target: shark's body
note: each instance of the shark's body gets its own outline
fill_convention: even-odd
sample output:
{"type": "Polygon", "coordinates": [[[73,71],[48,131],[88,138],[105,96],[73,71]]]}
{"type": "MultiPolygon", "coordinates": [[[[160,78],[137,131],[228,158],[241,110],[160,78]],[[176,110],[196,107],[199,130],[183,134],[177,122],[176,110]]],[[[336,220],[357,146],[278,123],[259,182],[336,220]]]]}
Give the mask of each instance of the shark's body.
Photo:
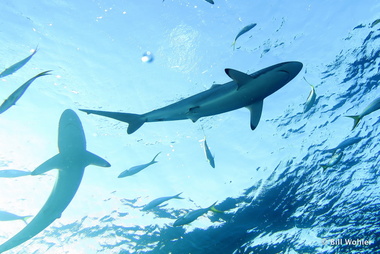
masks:
{"type": "Polygon", "coordinates": [[[210,165],[214,168],[215,168],[215,162],[214,157],[211,152],[207,144],[206,137],[204,140],[204,149],[206,157],[210,165]]]}
{"type": "Polygon", "coordinates": [[[195,123],[199,118],[223,113],[245,107],[251,111],[251,129],[254,130],[258,125],[261,115],[263,103],[264,99],[282,87],[295,77],[299,73],[302,68],[302,63],[298,62],[285,62],[268,67],[250,75],[231,69],[226,69],[226,74],[234,80],[222,85],[213,85],[210,89],[159,109],[154,110],[144,114],[137,114],[80,109],[89,114],[96,114],[129,123],[127,131],[129,135],[138,129],[146,122],[170,121],[177,120],[190,119],[195,123]]]}
{"type": "Polygon", "coordinates": [[[36,48],[31,55],[30,55],[24,59],[18,62],[7,68],[1,73],[0,74],[0,78],[13,74],[15,72],[25,65],[34,55],[37,52],[38,48],[36,48]]]}
{"type": "Polygon", "coordinates": [[[0,253],[8,250],[23,243],[36,235],[47,227],[58,218],[60,218],[62,213],[72,200],[81,182],[85,167],[89,165],[95,165],[105,167],[111,166],[108,162],[98,156],[91,153],[86,150],[86,141],[82,125],[77,115],[71,110],[65,110],[62,115],[60,120],[58,141],[59,153],[36,168],[31,175],[38,175],[55,168],[59,169],[58,176],[52,191],[47,201],[38,213],[29,224],[18,233],[0,246],[0,253]]]}
{"type": "Polygon", "coordinates": [[[178,194],[173,196],[163,197],[155,199],[150,202],[146,205],[144,207],[142,210],[142,211],[146,211],[154,208],[158,206],[164,202],[165,202],[171,199],[182,199],[184,198],[178,196],[182,193],[182,192],[178,194]]]}
{"type": "Polygon", "coordinates": [[[214,203],[214,204],[207,208],[203,208],[192,211],[186,214],[182,217],[178,218],[173,224],[173,226],[180,226],[188,224],[192,222],[198,218],[199,217],[205,214],[209,211],[212,211],[218,213],[223,213],[223,212],[218,210],[213,206],[217,203],[214,203]]]}
{"type": "Polygon", "coordinates": [[[0,170],[0,178],[12,178],[24,176],[31,175],[31,172],[29,171],[16,170],[12,169],[7,169],[9,170],[0,170]]]}
{"type": "Polygon", "coordinates": [[[51,71],[45,71],[43,72],[38,74],[26,82],[10,95],[3,103],[0,107],[0,114],[4,112],[14,105],[21,97],[34,80],[42,76],[49,75],[49,72],[51,71]]]}
{"type": "Polygon", "coordinates": [[[354,119],[354,124],[352,130],[355,128],[363,117],[375,111],[380,109],[380,97],[370,103],[363,111],[363,112],[358,115],[354,115],[348,116],[346,116],[354,119]]]}
{"type": "Polygon", "coordinates": [[[158,152],[155,157],[148,163],[140,165],[135,166],[122,172],[118,177],[118,178],[122,178],[124,177],[133,175],[141,171],[151,165],[157,163],[156,158],[161,152],[158,152]]]}
{"type": "Polygon", "coordinates": [[[1,211],[0,209],[0,221],[6,221],[21,220],[27,224],[26,219],[27,219],[33,216],[21,216],[5,211],[1,211]]]}

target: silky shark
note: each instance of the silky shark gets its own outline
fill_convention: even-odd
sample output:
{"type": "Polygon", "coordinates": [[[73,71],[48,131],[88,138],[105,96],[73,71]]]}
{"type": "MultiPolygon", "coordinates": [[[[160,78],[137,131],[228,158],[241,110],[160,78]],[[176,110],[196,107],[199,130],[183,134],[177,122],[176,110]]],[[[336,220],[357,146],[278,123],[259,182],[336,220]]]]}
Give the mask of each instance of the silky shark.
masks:
{"type": "Polygon", "coordinates": [[[199,118],[223,113],[245,107],[249,109],[251,113],[251,129],[254,130],[258,124],[262,113],[263,101],[265,98],[281,88],[295,77],[299,73],[302,68],[302,63],[293,61],[295,62],[286,62],[277,64],[266,68],[249,75],[233,69],[225,69],[226,73],[233,81],[220,85],[214,85],[209,89],[164,107],[149,112],[144,114],[137,114],[80,109],[89,114],[95,114],[115,119],[129,124],[127,133],[131,134],[141,127],[146,122],[150,122],[167,121],[189,119],[196,123],[199,118]]]}
{"type": "Polygon", "coordinates": [[[38,213],[29,224],[18,233],[0,246],[0,253],[15,247],[30,239],[42,231],[58,218],[60,218],[62,213],[70,203],[78,189],[81,182],[85,167],[89,165],[95,165],[105,167],[110,167],[109,163],[95,154],[91,153],[86,150],[86,141],[82,125],[79,118],[74,111],[68,109],[64,111],[60,119],[59,126],[58,143],[59,153],[36,168],[31,175],[40,175],[52,169],[59,169],[58,176],[52,191],[49,197],[44,205],[38,213]]]}

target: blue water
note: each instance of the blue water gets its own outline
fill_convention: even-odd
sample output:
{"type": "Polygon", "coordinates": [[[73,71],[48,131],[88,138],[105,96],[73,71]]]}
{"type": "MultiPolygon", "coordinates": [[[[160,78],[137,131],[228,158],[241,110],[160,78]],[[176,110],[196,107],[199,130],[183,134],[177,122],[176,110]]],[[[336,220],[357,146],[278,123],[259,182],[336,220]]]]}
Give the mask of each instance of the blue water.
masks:
{"type": "MultiPolygon", "coordinates": [[[[379,110],[367,116],[352,130],[353,120],[343,116],[358,114],[375,99],[379,97],[380,43],[380,24],[372,23],[379,18],[380,6],[376,0],[352,1],[245,1],[215,0],[214,6],[204,0],[126,1],[19,1],[3,0],[0,4],[0,71],[28,56],[37,45],[39,50],[27,64],[12,75],[0,79],[0,99],[4,99],[28,79],[45,70],[52,70],[53,75],[41,78],[33,83],[16,105],[0,115],[0,170],[11,169],[30,171],[57,153],[58,120],[66,108],[75,110],[82,122],[86,134],[88,150],[106,159],[112,164],[111,168],[87,167],[79,190],[61,217],[38,235],[6,253],[329,253],[375,253],[380,251],[379,134],[379,110]],[[232,68],[249,73],[285,61],[300,61],[305,65],[299,75],[279,91],[265,99],[262,117],[257,129],[252,132],[249,126],[249,112],[245,109],[201,119],[195,123],[187,120],[171,122],[147,123],[130,136],[126,132],[128,124],[88,114],[76,110],[81,108],[138,113],[143,113],[169,104],[207,89],[213,84],[222,84],[230,81],[223,69],[232,68]],[[362,141],[344,149],[342,161],[324,171],[319,165],[330,161],[331,153],[322,152],[351,137],[363,137],[362,141]],[[209,212],[189,225],[172,228],[173,221],[191,210],[207,207],[217,201],[216,206],[223,214],[209,212]],[[148,212],[140,211],[143,206],[158,197],[180,194],[184,199],[170,200],[164,207],[148,212]],[[160,151],[158,162],[133,176],[117,179],[118,174],[130,167],[148,162],[160,151]],[[317,97],[315,104],[307,113],[302,113],[310,88],[303,77],[315,86],[317,97]],[[203,151],[204,135],[215,158],[215,170],[208,164],[203,151]],[[231,45],[236,35],[245,25],[257,23],[256,27],[239,38],[234,51],[231,45]],[[141,59],[148,50],[155,57],[149,62],[141,59]],[[347,243],[357,239],[368,241],[368,245],[347,243]]],[[[22,215],[35,215],[45,202],[54,184],[56,171],[44,175],[0,179],[0,209],[22,215]]],[[[4,242],[26,226],[22,221],[0,222],[0,243],[4,242]]]]}

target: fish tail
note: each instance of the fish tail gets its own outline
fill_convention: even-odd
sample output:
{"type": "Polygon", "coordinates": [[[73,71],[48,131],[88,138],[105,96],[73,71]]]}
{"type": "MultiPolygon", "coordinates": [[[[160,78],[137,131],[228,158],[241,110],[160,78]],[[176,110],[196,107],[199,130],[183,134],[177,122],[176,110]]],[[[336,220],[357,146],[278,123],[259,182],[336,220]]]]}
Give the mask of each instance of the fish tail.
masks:
{"type": "Polygon", "coordinates": [[[158,152],[152,160],[152,162],[158,162],[154,160],[158,157],[157,156],[162,152],[159,152],[159,154],[158,152]]]}
{"type": "Polygon", "coordinates": [[[361,119],[361,116],[359,115],[350,115],[352,116],[347,116],[345,117],[353,118],[354,120],[354,124],[352,129],[353,131],[356,126],[357,126],[361,119]]]}
{"type": "Polygon", "coordinates": [[[128,113],[114,112],[101,111],[93,110],[79,109],[79,110],[87,113],[88,114],[94,114],[103,116],[115,119],[129,124],[127,131],[128,134],[131,134],[141,127],[146,121],[146,119],[142,116],[144,115],[128,113]]]}
{"type": "Polygon", "coordinates": [[[30,216],[25,216],[21,219],[26,223],[24,224],[28,225],[28,222],[26,220],[34,216],[28,215],[30,216]]]}
{"type": "Polygon", "coordinates": [[[232,44],[231,46],[233,47],[233,50],[235,50],[236,43],[236,39],[232,44]]]}
{"type": "Polygon", "coordinates": [[[179,199],[185,199],[179,196],[179,194],[180,196],[183,192],[180,193],[174,196],[174,198],[179,199]]]}
{"type": "Polygon", "coordinates": [[[213,206],[211,206],[209,210],[213,211],[211,212],[219,213],[223,213],[223,211],[221,211],[215,208],[214,204],[213,206]]]}

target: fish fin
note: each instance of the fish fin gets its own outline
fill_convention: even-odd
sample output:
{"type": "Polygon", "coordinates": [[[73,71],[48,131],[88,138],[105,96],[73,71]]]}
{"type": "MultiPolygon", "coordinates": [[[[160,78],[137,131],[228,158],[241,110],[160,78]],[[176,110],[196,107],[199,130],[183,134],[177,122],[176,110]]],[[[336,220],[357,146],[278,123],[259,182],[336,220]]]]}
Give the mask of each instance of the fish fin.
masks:
{"type": "Polygon", "coordinates": [[[21,219],[26,223],[24,224],[28,225],[28,222],[26,220],[33,217],[34,216],[30,215],[29,216],[25,216],[21,219]]]}
{"type": "Polygon", "coordinates": [[[224,213],[224,212],[219,210],[214,207],[214,206],[215,205],[211,206],[209,210],[216,213],[224,213]]]}
{"type": "Polygon", "coordinates": [[[231,46],[233,47],[233,50],[235,50],[236,43],[236,39],[232,44],[231,46]]]}
{"type": "Polygon", "coordinates": [[[194,124],[199,118],[199,117],[192,114],[197,113],[197,111],[200,107],[199,106],[195,106],[195,107],[190,108],[186,114],[186,117],[192,121],[194,124]]]}
{"type": "Polygon", "coordinates": [[[99,156],[87,151],[86,155],[86,159],[87,159],[89,165],[101,166],[102,167],[109,167],[111,166],[109,162],[108,162],[104,159],[100,157],[99,156]]]}
{"type": "Polygon", "coordinates": [[[232,69],[226,68],[228,69],[225,69],[226,74],[233,80],[237,83],[238,88],[236,89],[238,90],[243,86],[251,81],[253,78],[249,75],[245,73],[232,69]]]}
{"type": "Polygon", "coordinates": [[[162,152],[159,152],[159,154],[158,152],[152,160],[151,163],[156,163],[158,161],[155,161],[156,157],[162,152]]]}
{"type": "Polygon", "coordinates": [[[327,169],[328,167],[328,165],[324,164],[320,164],[320,165],[323,169],[323,171],[327,169]]]}
{"type": "Polygon", "coordinates": [[[250,125],[252,130],[255,130],[258,125],[259,122],[261,117],[263,105],[263,100],[259,101],[258,101],[246,107],[247,108],[249,109],[251,114],[250,121],[250,125]]]}
{"type": "Polygon", "coordinates": [[[180,192],[182,193],[179,193],[172,198],[179,199],[185,199],[179,196],[180,195],[184,192],[180,192]]]}
{"type": "Polygon", "coordinates": [[[353,131],[358,124],[361,119],[360,115],[350,115],[352,116],[347,116],[345,117],[353,118],[354,120],[354,124],[352,129],[353,131]]]}
{"type": "Polygon", "coordinates": [[[57,154],[43,163],[39,166],[33,171],[32,170],[31,175],[40,175],[48,171],[56,168],[60,168],[60,167],[62,163],[62,158],[60,154],[57,154]]]}
{"type": "Polygon", "coordinates": [[[79,110],[87,113],[88,114],[94,114],[111,118],[124,122],[128,123],[129,125],[127,131],[128,134],[131,134],[140,128],[146,121],[146,120],[143,116],[143,115],[127,113],[117,112],[100,111],[94,110],[79,109],[79,110]]]}

